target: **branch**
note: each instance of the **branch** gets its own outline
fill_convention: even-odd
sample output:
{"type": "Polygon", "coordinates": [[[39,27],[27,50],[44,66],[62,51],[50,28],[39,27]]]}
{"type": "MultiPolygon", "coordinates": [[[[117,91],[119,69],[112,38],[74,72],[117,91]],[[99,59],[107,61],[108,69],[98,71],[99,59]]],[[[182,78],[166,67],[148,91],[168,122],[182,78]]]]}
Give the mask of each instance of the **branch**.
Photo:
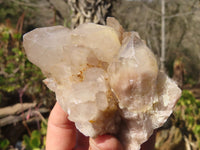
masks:
{"type": "MultiPolygon", "coordinates": [[[[15,124],[22,121],[22,123],[26,123],[25,124],[34,118],[36,118],[36,116],[40,116],[38,117],[45,123],[47,123],[43,116],[41,114],[50,112],[49,111],[49,109],[43,108],[38,109],[40,110],[35,110],[30,113],[34,114],[27,120],[24,120],[22,116],[20,115],[10,115],[6,117],[0,119],[0,127],[2,127],[8,125],[15,124]]],[[[28,110],[26,113],[25,111],[25,116],[29,115],[30,112],[28,110]]]]}
{"type": "Polygon", "coordinates": [[[31,112],[35,115],[39,116],[39,117],[47,126],[47,121],[46,120],[41,113],[43,113],[41,112],[46,110],[44,109],[45,110],[40,110],[39,112],[38,110],[36,111],[31,112]]]}
{"type": "Polygon", "coordinates": [[[190,15],[192,14],[196,11],[198,10],[194,10],[192,11],[183,13],[179,13],[174,15],[169,16],[165,16],[165,19],[170,19],[176,17],[190,15]]]}
{"type": "Polygon", "coordinates": [[[46,6],[47,5],[38,5],[30,3],[20,1],[16,0],[9,0],[13,2],[13,3],[17,3],[16,4],[25,6],[29,7],[33,7],[38,8],[38,7],[42,8],[46,6]]]}
{"type": "Polygon", "coordinates": [[[22,104],[25,111],[26,110],[32,108],[36,106],[36,103],[22,103],[24,104],[17,103],[19,104],[15,104],[15,105],[2,108],[0,108],[0,118],[11,115],[15,115],[21,113],[23,110],[20,108],[22,108],[22,104]]]}
{"type": "Polygon", "coordinates": [[[9,74],[3,70],[5,69],[3,68],[1,69],[0,67],[0,75],[4,75],[4,76],[9,78],[10,77],[16,76],[15,75],[19,70],[20,68],[19,67],[15,69],[14,68],[13,73],[9,74]]]}
{"type": "Polygon", "coordinates": [[[160,12],[153,9],[148,6],[144,3],[142,3],[143,6],[150,11],[155,14],[159,16],[161,16],[161,13],[160,12]]]}
{"type": "Polygon", "coordinates": [[[161,26],[161,23],[157,21],[151,20],[148,22],[151,26],[151,24],[154,24],[158,26],[161,26]]]}

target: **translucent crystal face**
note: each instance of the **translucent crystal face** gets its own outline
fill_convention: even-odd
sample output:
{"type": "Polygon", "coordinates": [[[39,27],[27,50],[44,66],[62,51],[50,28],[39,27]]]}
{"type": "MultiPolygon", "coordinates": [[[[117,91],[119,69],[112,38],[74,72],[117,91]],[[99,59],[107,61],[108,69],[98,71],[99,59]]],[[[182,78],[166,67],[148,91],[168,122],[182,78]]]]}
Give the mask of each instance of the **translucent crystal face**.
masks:
{"type": "Polygon", "coordinates": [[[77,128],[86,136],[95,137],[99,135],[110,133],[118,136],[122,141],[126,149],[139,150],[142,143],[145,142],[152,133],[154,129],[160,127],[166,120],[172,112],[173,107],[180,96],[181,92],[175,83],[164,74],[159,72],[157,62],[153,54],[136,32],[124,32],[118,21],[113,18],[108,18],[107,22],[107,26],[97,25],[91,23],[83,24],[73,30],[60,26],[41,28],[36,29],[24,35],[24,47],[29,60],[40,68],[47,77],[44,82],[50,89],[56,93],[56,98],[65,112],[69,114],[69,119],[74,122],[77,128]]]}

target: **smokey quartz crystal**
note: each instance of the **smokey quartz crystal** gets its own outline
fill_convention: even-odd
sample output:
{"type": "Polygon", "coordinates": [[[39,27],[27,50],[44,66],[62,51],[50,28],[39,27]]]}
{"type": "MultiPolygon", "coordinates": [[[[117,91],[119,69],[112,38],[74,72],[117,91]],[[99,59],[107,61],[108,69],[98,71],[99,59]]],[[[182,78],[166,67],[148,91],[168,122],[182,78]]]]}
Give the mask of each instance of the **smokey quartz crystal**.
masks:
{"type": "Polygon", "coordinates": [[[72,30],[62,26],[58,26],[38,28],[24,35],[23,39],[23,43],[28,59],[34,64],[38,66],[46,77],[44,82],[51,90],[55,92],[57,101],[65,112],[69,114],[69,119],[74,122],[77,128],[82,133],[87,136],[94,137],[105,134],[112,134],[119,138],[126,150],[139,150],[141,144],[147,140],[153,132],[153,130],[163,125],[172,112],[175,105],[181,94],[181,91],[173,80],[172,80],[165,74],[159,71],[157,61],[151,50],[147,47],[145,43],[140,37],[137,32],[125,32],[121,25],[115,19],[111,17],[107,19],[107,25],[99,25],[91,23],[85,23],[72,30]]]}

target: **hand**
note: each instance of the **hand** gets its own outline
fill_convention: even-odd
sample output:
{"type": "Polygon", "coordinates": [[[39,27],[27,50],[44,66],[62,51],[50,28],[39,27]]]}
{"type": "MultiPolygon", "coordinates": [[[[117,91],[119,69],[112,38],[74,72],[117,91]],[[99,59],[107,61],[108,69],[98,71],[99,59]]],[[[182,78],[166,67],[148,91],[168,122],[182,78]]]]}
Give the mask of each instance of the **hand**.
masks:
{"type": "Polygon", "coordinates": [[[120,142],[114,137],[110,135],[106,135],[100,136],[95,139],[90,138],[86,137],[78,131],[77,131],[75,126],[74,123],[68,120],[68,116],[62,109],[58,103],[56,103],[50,115],[48,123],[47,135],[46,146],[46,150],[89,150],[87,149],[94,150],[122,150],[122,146],[120,142]]]}

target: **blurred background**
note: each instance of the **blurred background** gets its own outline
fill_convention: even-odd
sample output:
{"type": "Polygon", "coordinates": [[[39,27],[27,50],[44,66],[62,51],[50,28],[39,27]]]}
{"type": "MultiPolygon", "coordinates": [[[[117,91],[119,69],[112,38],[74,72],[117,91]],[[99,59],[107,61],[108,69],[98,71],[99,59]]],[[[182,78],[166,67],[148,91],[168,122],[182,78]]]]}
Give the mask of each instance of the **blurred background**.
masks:
{"type": "Polygon", "coordinates": [[[114,16],[122,25],[128,31],[137,31],[141,37],[152,50],[158,59],[160,68],[176,81],[183,90],[182,96],[177,104],[174,112],[162,128],[158,129],[156,136],[155,150],[196,150],[200,149],[200,0],[0,0],[0,149],[4,150],[9,149],[20,149],[35,150],[44,149],[45,143],[46,131],[49,113],[55,103],[55,96],[42,82],[44,77],[39,69],[28,61],[25,55],[22,43],[22,38],[23,34],[35,28],[47,26],[62,25],[70,28],[74,28],[85,22],[92,22],[101,24],[105,24],[105,20],[107,16],[114,16]]]}

